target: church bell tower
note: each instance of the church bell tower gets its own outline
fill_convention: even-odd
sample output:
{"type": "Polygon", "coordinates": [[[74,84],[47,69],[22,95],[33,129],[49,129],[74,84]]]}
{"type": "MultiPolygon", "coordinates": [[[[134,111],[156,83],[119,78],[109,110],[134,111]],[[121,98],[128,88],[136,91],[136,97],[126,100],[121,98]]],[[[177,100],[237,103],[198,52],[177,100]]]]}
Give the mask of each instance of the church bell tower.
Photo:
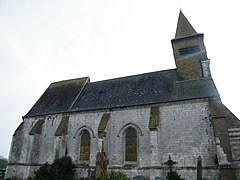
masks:
{"type": "Polygon", "coordinates": [[[176,33],[174,39],[171,40],[174,54],[175,62],[179,76],[184,80],[189,80],[201,78],[211,77],[209,66],[209,58],[208,60],[206,49],[203,40],[203,34],[198,34],[195,30],[181,11],[180,10],[178,21],[176,33]]]}

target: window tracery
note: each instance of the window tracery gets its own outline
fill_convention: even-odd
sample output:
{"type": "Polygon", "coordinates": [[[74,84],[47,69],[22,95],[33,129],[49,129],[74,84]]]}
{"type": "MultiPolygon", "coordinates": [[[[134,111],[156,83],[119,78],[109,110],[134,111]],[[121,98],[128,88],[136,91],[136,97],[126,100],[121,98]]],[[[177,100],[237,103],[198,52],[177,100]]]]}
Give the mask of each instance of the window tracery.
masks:
{"type": "Polygon", "coordinates": [[[125,160],[128,161],[137,161],[137,133],[135,129],[131,127],[129,127],[126,132],[125,141],[125,160]]]}
{"type": "Polygon", "coordinates": [[[80,151],[80,160],[84,161],[88,161],[90,158],[90,133],[86,130],[85,129],[81,136],[80,151]]]}

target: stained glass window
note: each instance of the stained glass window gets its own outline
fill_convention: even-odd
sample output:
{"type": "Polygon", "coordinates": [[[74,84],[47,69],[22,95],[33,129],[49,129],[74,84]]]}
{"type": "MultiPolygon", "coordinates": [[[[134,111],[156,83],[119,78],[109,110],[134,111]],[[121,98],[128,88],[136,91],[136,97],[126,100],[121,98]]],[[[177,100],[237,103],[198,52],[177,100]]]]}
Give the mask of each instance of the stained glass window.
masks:
{"type": "Polygon", "coordinates": [[[82,160],[86,161],[90,159],[90,136],[89,132],[85,130],[82,134],[81,137],[80,153],[80,160],[82,160]]]}
{"type": "Polygon", "coordinates": [[[126,134],[125,151],[125,160],[128,161],[137,161],[137,133],[135,129],[130,127],[129,129],[128,127],[126,134]]]}

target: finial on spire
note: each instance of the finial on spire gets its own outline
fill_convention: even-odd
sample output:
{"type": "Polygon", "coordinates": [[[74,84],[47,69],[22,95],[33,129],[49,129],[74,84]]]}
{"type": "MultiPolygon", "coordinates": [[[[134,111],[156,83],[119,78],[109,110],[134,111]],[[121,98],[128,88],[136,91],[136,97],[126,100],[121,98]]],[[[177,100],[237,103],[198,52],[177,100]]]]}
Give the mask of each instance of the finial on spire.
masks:
{"type": "Polygon", "coordinates": [[[178,0],[178,3],[180,11],[181,11],[181,0],[178,0]]]}

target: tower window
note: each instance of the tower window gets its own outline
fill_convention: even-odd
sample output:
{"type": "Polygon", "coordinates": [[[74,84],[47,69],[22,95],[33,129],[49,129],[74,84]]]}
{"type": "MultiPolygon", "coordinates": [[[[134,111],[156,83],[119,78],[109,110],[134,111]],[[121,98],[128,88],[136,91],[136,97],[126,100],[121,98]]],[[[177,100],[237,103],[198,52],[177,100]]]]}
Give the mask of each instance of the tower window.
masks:
{"type": "Polygon", "coordinates": [[[184,48],[180,48],[179,50],[179,54],[182,55],[192,54],[193,53],[201,51],[200,50],[200,46],[199,45],[195,45],[193,46],[189,46],[184,48]]]}

